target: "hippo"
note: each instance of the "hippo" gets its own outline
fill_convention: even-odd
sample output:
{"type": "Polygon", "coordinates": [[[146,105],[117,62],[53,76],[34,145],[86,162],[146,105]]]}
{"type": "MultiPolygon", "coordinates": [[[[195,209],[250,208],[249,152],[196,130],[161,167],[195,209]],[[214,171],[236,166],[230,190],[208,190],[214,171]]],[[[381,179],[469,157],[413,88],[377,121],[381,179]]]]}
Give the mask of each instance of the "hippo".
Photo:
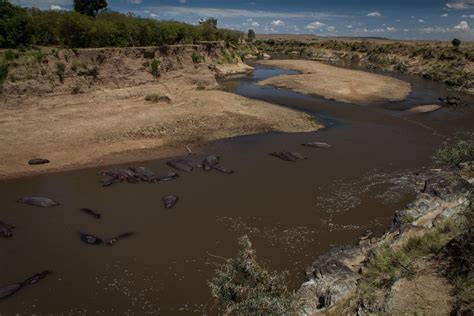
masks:
{"type": "Polygon", "coordinates": [[[164,196],[163,199],[164,205],[166,209],[170,209],[174,207],[174,206],[177,202],[178,201],[178,197],[173,195],[166,195],[168,196],[164,196]]]}
{"type": "Polygon", "coordinates": [[[101,214],[93,210],[86,208],[81,208],[80,211],[93,217],[97,219],[100,219],[101,218],[101,214]]]}
{"type": "Polygon", "coordinates": [[[320,148],[331,148],[332,146],[326,143],[320,142],[308,142],[310,143],[305,143],[301,145],[307,147],[320,148]]]}
{"type": "Polygon", "coordinates": [[[32,159],[28,161],[28,164],[31,165],[38,165],[50,163],[51,162],[47,159],[39,158],[34,158],[36,159],[32,159]]]}
{"type": "Polygon", "coordinates": [[[50,274],[50,271],[42,271],[44,272],[37,273],[31,277],[23,281],[18,283],[0,287],[0,300],[8,297],[14,294],[24,287],[28,285],[32,285],[38,282],[49,274],[50,274]]]}
{"type": "Polygon", "coordinates": [[[294,162],[299,159],[306,159],[305,157],[300,154],[296,152],[273,152],[275,153],[271,153],[270,155],[281,159],[287,161],[294,162]]]}
{"type": "Polygon", "coordinates": [[[134,236],[135,235],[137,235],[133,232],[127,232],[119,235],[110,239],[106,242],[106,245],[111,246],[112,246],[117,242],[122,239],[134,236]]]}
{"type": "Polygon", "coordinates": [[[23,203],[38,207],[50,207],[59,205],[60,204],[50,198],[40,197],[23,197],[16,202],[21,203],[23,203]]]}
{"type": "Polygon", "coordinates": [[[79,232],[80,239],[85,243],[92,245],[97,245],[102,244],[103,240],[95,236],[79,232]]]}
{"type": "Polygon", "coordinates": [[[217,165],[219,161],[219,157],[215,155],[211,155],[207,157],[206,157],[202,164],[203,168],[203,170],[207,171],[211,171],[215,165],[217,165]]]}
{"type": "Polygon", "coordinates": [[[175,159],[168,161],[166,164],[180,171],[188,172],[192,171],[194,167],[189,165],[185,160],[179,159],[175,159]]]}
{"type": "Polygon", "coordinates": [[[175,173],[169,173],[165,176],[161,176],[157,178],[157,181],[162,181],[166,182],[167,181],[171,181],[177,179],[179,176],[179,174],[175,173]]]}
{"type": "Polygon", "coordinates": [[[135,176],[139,178],[143,181],[147,182],[154,178],[155,177],[155,173],[149,169],[148,169],[144,167],[132,167],[128,168],[135,174],[135,176]]]}
{"type": "Polygon", "coordinates": [[[117,169],[110,169],[102,171],[99,173],[104,177],[100,180],[103,184],[103,186],[109,186],[115,183],[123,182],[127,181],[129,183],[136,183],[139,181],[139,177],[131,170],[125,169],[121,169],[115,168],[117,169]]]}
{"type": "Polygon", "coordinates": [[[14,227],[7,224],[1,221],[0,222],[0,237],[8,238],[13,236],[13,229],[14,227]]]}
{"type": "Polygon", "coordinates": [[[214,167],[213,165],[213,169],[222,173],[226,173],[229,174],[234,173],[234,171],[223,166],[219,165],[215,165],[214,167]]]}

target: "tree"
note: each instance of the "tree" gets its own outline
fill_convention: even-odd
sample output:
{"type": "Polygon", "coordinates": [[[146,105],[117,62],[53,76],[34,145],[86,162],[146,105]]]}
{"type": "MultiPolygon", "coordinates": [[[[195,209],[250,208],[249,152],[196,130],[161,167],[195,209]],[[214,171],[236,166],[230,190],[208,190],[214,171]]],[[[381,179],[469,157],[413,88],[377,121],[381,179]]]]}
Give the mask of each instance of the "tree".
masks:
{"type": "Polygon", "coordinates": [[[249,29],[248,32],[247,36],[249,41],[251,42],[255,39],[256,35],[253,29],[249,29]]]}
{"type": "Polygon", "coordinates": [[[292,292],[286,287],[285,280],[287,273],[270,272],[259,264],[258,264],[255,251],[247,235],[239,238],[239,243],[241,247],[238,257],[230,259],[220,258],[226,260],[216,271],[216,276],[208,283],[211,289],[211,293],[216,302],[221,314],[226,315],[294,315],[299,307],[299,303],[292,292]]]}
{"type": "Polygon", "coordinates": [[[79,13],[95,17],[98,13],[101,10],[105,9],[107,6],[107,0],[74,0],[74,10],[79,13]]]}
{"type": "Polygon", "coordinates": [[[461,44],[461,40],[460,40],[456,38],[454,38],[451,43],[452,43],[452,45],[456,48],[458,48],[461,44]]]}
{"type": "Polygon", "coordinates": [[[199,23],[201,25],[208,25],[215,29],[217,28],[217,23],[218,23],[217,19],[210,17],[212,18],[205,18],[200,20],[199,23]]]}
{"type": "Polygon", "coordinates": [[[21,44],[28,44],[31,38],[31,28],[30,21],[26,9],[15,6],[6,0],[0,0],[0,47],[14,48],[21,44]]]}

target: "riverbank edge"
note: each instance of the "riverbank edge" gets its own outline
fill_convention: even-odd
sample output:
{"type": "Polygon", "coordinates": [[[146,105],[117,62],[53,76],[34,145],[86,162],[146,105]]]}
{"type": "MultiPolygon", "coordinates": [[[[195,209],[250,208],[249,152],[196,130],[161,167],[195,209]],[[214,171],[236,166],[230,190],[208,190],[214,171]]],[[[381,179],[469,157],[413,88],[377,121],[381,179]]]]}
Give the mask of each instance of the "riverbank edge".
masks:
{"type": "MultiPolygon", "coordinates": [[[[30,141],[30,146],[26,146],[27,138],[17,139],[21,143],[3,140],[6,149],[3,170],[0,174],[0,181],[43,174],[110,166],[127,163],[135,163],[178,156],[188,155],[190,150],[194,153],[200,153],[211,142],[234,137],[272,132],[313,132],[325,127],[311,116],[303,112],[221,91],[217,78],[243,76],[252,71],[253,67],[242,62],[237,48],[227,47],[221,43],[208,43],[204,45],[179,45],[159,47],[58,50],[44,48],[41,62],[32,58],[33,52],[25,52],[17,58],[9,76],[2,95],[4,119],[11,115],[12,119],[0,122],[11,135],[19,135],[29,130],[28,135],[34,135],[36,141],[30,141]],[[98,130],[94,138],[80,137],[66,145],[60,133],[54,140],[60,147],[43,145],[49,138],[40,135],[42,129],[49,134],[59,119],[73,117],[63,110],[68,108],[86,117],[88,111],[103,110],[94,106],[103,102],[120,105],[113,111],[119,111],[124,103],[138,104],[131,110],[149,111],[153,115],[160,114],[161,108],[169,112],[168,120],[162,128],[159,121],[155,121],[156,126],[151,130],[140,121],[131,118],[126,121],[132,130],[123,135],[109,128],[105,119],[103,125],[104,129],[98,130]],[[56,74],[52,85],[46,73],[58,65],[64,65],[65,71],[60,76],[56,74]],[[44,165],[28,166],[28,159],[46,157],[52,162],[44,165]],[[45,121],[48,115],[52,117],[47,126],[33,125],[28,118],[45,121]],[[196,123],[185,124],[189,119],[205,124],[206,129],[195,132],[196,123]],[[151,95],[161,96],[166,101],[148,102],[143,99],[151,95]],[[178,128],[182,132],[176,133],[174,128],[178,128]],[[109,132],[114,133],[109,141],[109,132]],[[107,148],[100,149],[103,143],[107,148]],[[122,85],[116,84],[123,79],[122,85]],[[80,85],[80,91],[75,90],[80,85]]],[[[83,128],[92,124],[86,119],[82,119],[82,123],[69,126],[65,133],[76,132],[72,126],[83,128]]]]}
{"type": "Polygon", "coordinates": [[[375,313],[404,314],[418,311],[439,313],[463,310],[465,302],[456,294],[454,281],[445,276],[451,273],[449,264],[459,259],[452,249],[460,240],[473,238],[472,218],[474,211],[474,162],[468,162],[460,165],[459,169],[451,170],[431,169],[414,175],[413,179],[419,191],[417,198],[404,209],[395,213],[392,227],[380,237],[373,237],[369,234],[360,238],[355,245],[335,248],[317,258],[305,271],[306,280],[296,294],[303,306],[301,315],[329,314],[366,315],[375,313]],[[387,269],[404,270],[402,274],[383,286],[374,286],[377,280],[375,276],[381,277],[387,271],[373,271],[381,268],[377,264],[387,256],[398,256],[418,242],[424,242],[424,238],[434,236],[442,240],[442,247],[438,253],[426,253],[422,256],[409,258],[414,263],[408,267],[401,262],[399,267],[387,267],[387,269]],[[426,284],[422,291],[416,287],[416,283],[426,279],[427,270],[431,271],[428,277],[435,280],[434,284],[426,284]],[[412,292],[414,286],[417,290],[416,294],[412,292]],[[455,229],[445,229],[453,225],[455,229]]]}

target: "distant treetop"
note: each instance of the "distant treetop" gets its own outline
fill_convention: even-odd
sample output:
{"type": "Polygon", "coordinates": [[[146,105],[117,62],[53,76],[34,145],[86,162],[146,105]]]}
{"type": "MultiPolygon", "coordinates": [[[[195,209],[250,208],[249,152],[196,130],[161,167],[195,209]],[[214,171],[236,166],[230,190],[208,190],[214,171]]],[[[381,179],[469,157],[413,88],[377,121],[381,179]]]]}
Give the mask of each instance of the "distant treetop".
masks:
{"type": "Polygon", "coordinates": [[[74,0],[74,10],[79,13],[95,17],[98,13],[101,10],[105,9],[107,6],[107,0],[74,0]]]}

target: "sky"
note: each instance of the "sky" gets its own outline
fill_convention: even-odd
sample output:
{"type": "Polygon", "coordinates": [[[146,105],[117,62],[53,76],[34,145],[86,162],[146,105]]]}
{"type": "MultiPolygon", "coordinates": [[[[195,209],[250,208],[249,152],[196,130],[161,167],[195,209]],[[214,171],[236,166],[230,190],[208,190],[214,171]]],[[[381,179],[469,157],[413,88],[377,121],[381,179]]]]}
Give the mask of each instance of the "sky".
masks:
{"type": "MultiPolygon", "coordinates": [[[[320,36],[346,36],[379,37],[398,39],[429,39],[448,40],[456,37],[462,40],[474,40],[474,0],[286,0],[174,0],[108,0],[110,9],[124,13],[132,12],[141,17],[163,20],[175,20],[196,24],[201,18],[212,17],[217,18],[219,27],[245,31],[252,29],[258,34],[312,34],[320,36]]],[[[56,10],[72,10],[72,0],[11,0],[12,3],[24,6],[56,10]]]]}

